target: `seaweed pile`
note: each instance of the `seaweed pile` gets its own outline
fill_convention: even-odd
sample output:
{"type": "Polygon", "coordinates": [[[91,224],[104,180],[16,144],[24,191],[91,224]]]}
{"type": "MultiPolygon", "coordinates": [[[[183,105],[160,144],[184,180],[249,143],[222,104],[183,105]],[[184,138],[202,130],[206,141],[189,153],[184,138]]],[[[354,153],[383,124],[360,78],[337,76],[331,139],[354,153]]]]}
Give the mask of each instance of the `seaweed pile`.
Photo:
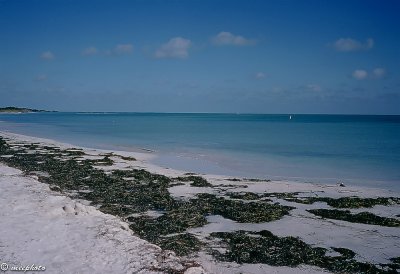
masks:
{"type": "Polygon", "coordinates": [[[285,200],[291,202],[303,204],[312,204],[316,202],[324,202],[328,205],[335,208],[370,208],[376,205],[380,205],[389,206],[395,204],[400,204],[400,198],[396,197],[388,197],[366,198],[362,198],[354,196],[346,197],[335,198],[325,197],[300,197],[301,192],[285,192],[263,193],[241,192],[232,192],[227,194],[233,198],[245,199],[250,200],[257,200],[262,199],[268,197],[272,197],[285,200]]]}
{"type": "Polygon", "coordinates": [[[349,197],[334,198],[324,197],[310,197],[300,198],[292,196],[290,197],[286,197],[285,200],[293,202],[301,203],[306,204],[312,204],[316,202],[326,202],[329,206],[337,208],[370,208],[376,205],[384,205],[386,206],[394,204],[400,204],[400,198],[394,197],[383,197],[371,198],[349,197]]]}
{"type": "MultiPolygon", "coordinates": [[[[127,161],[136,161],[131,157],[118,156],[112,153],[101,154],[93,158],[80,149],[70,148],[66,149],[37,143],[9,143],[0,135],[0,161],[17,168],[29,175],[36,175],[40,181],[49,184],[50,189],[61,192],[74,198],[88,200],[102,212],[119,216],[128,222],[130,228],[141,237],[165,249],[172,250],[179,255],[189,255],[201,250],[208,251],[220,260],[241,263],[263,263],[279,266],[296,266],[300,264],[306,264],[318,266],[334,272],[347,273],[395,273],[399,268],[399,258],[393,258],[391,264],[377,265],[355,261],[355,252],[342,248],[331,248],[341,254],[334,257],[328,256],[326,249],[312,246],[294,237],[278,237],[265,230],[258,232],[237,231],[233,232],[211,232],[209,239],[201,239],[187,231],[191,228],[202,227],[208,223],[207,216],[216,215],[241,223],[259,223],[275,221],[289,214],[294,207],[273,202],[271,198],[280,199],[298,203],[310,204],[319,201],[337,208],[348,208],[371,207],[378,204],[387,205],[400,202],[398,198],[367,198],[349,197],[336,199],[323,197],[298,197],[299,193],[273,193],[229,192],[220,187],[229,185],[213,185],[203,177],[190,174],[174,178],[135,168],[113,169],[103,170],[101,166],[114,166],[116,156],[127,161]],[[187,199],[179,199],[170,194],[169,187],[190,183],[191,187],[213,188],[213,194],[201,193],[187,199]],[[228,249],[225,254],[215,250],[210,243],[216,240],[228,249]]],[[[399,220],[361,213],[354,214],[341,210],[326,210],[318,209],[308,211],[325,218],[336,218],[344,221],[393,226],[399,226],[399,220]]]]}
{"type": "Polygon", "coordinates": [[[90,201],[103,212],[119,216],[127,220],[131,229],[144,238],[164,248],[172,249],[179,255],[186,255],[201,248],[202,244],[195,236],[185,232],[187,228],[204,226],[207,222],[206,216],[216,214],[240,222],[264,222],[276,220],[289,213],[291,207],[261,202],[255,202],[247,203],[243,201],[226,199],[212,194],[199,194],[194,198],[187,201],[174,199],[167,189],[178,182],[191,182],[191,186],[202,187],[212,186],[207,180],[199,176],[190,176],[174,178],[152,173],[142,169],[113,170],[110,174],[96,167],[113,165],[112,154],[105,154],[100,160],[85,159],[85,153],[79,149],[61,149],[57,147],[30,144],[8,145],[2,137],[0,137],[0,155],[9,157],[1,157],[1,161],[11,166],[21,169],[27,174],[38,174],[40,181],[49,184],[51,189],[63,192],[73,197],[90,201]],[[153,217],[146,215],[146,211],[157,211],[163,213],[158,217],[153,217]],[[47,176],[41,175],[37,171],[45,172],[47,176]]]}
{"type": "Polygon", "coordinates": [[[220,239],[227,249],[226,253],[221,253],[218,251],[214,251],[214,255],[221,260],[225,261],[241,263],[249,263],[251,264],[262,263],[274,266],[289,266],[294,267],[303,264],[314,265],[336,273],[396,273],[399,268],[398,262],[398,258],[392,258],[393,264],[380,265],[378,266],[368,263],[356,261],[354,252],[345,248],[331,248],[341,255],[335,256],[328,256],[326,249],[318,247],[312,247],[299,239],[294,237],[277,237],[267,230],[263,230],[259,232],[240,231],[232,232],[219,232],[211,233],[211,237],[220,239]]]}
{"type": "Polygon", "coordinates": [[[400,221],[396,219],[378,216],[374,214],[368,212],[364,212],[353,214],[348,210],[342,210],[332,209],[334,210],[326,209],[312,209],[307,211],[324,218],[332,219],[341,220],[349,222],[360,223],[375,225],[385,226],[392,227],[400,227],[400,221]]]}

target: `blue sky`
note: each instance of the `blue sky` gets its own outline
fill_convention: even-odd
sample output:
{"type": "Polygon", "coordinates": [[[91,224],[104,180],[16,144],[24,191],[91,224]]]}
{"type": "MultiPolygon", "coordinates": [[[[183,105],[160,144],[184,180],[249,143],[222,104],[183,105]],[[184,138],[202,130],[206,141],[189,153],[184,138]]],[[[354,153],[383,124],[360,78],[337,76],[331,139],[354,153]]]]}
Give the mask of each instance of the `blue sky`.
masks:
{"type": "Polygon", "coordinates": [[[400,1],[358,1],[286,0],[268,1],[146,0],[129,1],[79,0],[0,0],[0,106],[12,105],[68,111],[136,111],[161,112],[319,113],[400,114],[400,1]]]}

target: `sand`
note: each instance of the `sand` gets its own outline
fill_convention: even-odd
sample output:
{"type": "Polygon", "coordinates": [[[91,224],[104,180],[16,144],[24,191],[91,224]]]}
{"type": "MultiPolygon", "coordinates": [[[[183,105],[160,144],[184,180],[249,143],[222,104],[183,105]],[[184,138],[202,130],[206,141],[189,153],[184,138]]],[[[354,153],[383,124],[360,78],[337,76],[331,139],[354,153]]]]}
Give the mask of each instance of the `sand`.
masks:
{"type": "MultiPolygon", "coordinates": [[[[126,223],[116,217],[102,213],[93,207],[85,205],[85,201],[75,201],[70,198],[49,190],[47,185],[39,182],[35,176],[25,176],[19,170],[0,164],[0,202],[2,222],[0,222],[0,258],[11,265],[39,264],[46,266],[46,273],[151,273],[152,269],[183,269],[183,259],[133,235],[126,223]]],[[[202,239],[207,237],[210,232],[242,230],[258,231],[266,229],[279,236],[297,236],[308,244],[325,248],[344,247],[351,249],[357,253],[357,260],[378,263],[388,263],[389,259],[400,254],[400,229],[389,227],[322,219],[305,210],[316,208],[331,208],[323,202],[309,205],[297,204],[279,199],[282,204],[295,205],[296,209],[282,219],[268,223],[250,224],[237,223],[221,216],[208,216],[208,225],[188,230],[202,239]]],[[[400,197],[399,193],[383,189],[294,182],[286,181],[257,182],[246,180],[238,182],[228,181],[226,176],[203,174],[212,185],[221,185],[220,189],[235,192],[245,191],[258,193],[271,192],[304,192],[304,196],[343,197],[351,196],[368,197],[400,197]]],[[[328,273],[321,268],[301,265],[295,268],[263,265],[241,265],[217,262],[208,254],[201,252],[192,259],[200,263],[202,267],[192,267],[184,273],[242,273],[328,273]]],[[[116,155],[135,157],[137,161],[124,160],[120,157],[113,156],[114,165],[97,167],[107,171],[134,167],[169,176],[181,176],[186,172],[153,165],[151,161],[156,156],[152,153],[147,153],[103,150],[83,148],[90,159],[97,159],[99,154],[112,152],[116,155]]],[[[173,196],[186,199],[203,192],[219,194],[218,188],[192,187],[187,183],[168,189],[173,196]]],[[[11,139],[14,143],[23,142],[34,142],[68,148],[76,146],[45,139],[4,132],[0,132],[1,136],[11,139]]],[[[367,210],[379,216],[397,218],[400,213],[400,205],[384,206],[379,205],[367,210]]],[[[351,212],[360,212],[358,208],[351,212]]]]}
{"type": "MultiPolygon", "coordinates": [[[[163,271],[151,271],[155,269],[169,269],[180,270],[184,269],[180,259],[170,252],[164,252],[158,247],[133,235],[126,224],[116,217],[103,213],[91,206],[87,206],[50,190],[46,184],[41,183],[32,177],[24,176],[21,171],[0,164],[0,198],[1,204],[0,219],[0,253],[1,263],[7,263],[9,267],[14,266],[40,265],[45,267],[47,273],[158,273],[163,271]]],[[[202,268],[191,268],[184,273],[202,273],[202,268]]]]}

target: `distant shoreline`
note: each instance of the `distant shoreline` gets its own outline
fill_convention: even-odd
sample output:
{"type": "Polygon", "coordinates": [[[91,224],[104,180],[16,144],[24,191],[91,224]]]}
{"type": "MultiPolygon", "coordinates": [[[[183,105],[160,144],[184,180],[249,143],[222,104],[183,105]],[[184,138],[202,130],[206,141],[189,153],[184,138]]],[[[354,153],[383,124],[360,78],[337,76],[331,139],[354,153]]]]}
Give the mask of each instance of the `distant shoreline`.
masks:
{"type": "Polygon", "coordinates": [[[0,108],[0,113],[11,114],[16,113],[14,114],[29,113],[48,112],[58,112],[56,111],[52,111],[37,109],[26,108],[14,107],[2,107],[4,108],[0,108]]]}
{"type": "Polygon", "coordinates": [[[237,112],[175,112],[143,111],[63,111],[49,110],[35,109],[20,107],[0,107],[0,113],[33,113],[37,112],[60,113],[65,113],[88,114],[159,114],[182,115],[188,114],[209,115],[247,115],[286,116],[325,116],[400,116],[400,114],[382,114],[374,113],[370,114],[360,113],[257,113],[245,112],[241,113],[237,112]]]}

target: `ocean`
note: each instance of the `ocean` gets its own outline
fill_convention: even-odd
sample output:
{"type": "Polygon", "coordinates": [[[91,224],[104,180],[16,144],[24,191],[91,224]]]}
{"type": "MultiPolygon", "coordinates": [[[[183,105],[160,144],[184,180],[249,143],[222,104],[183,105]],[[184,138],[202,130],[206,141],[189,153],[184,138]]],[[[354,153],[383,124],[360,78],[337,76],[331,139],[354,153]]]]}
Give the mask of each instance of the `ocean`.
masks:
{"type": "Polygon", "coordinates": [[[286,114],[280,115],[246,114],[136,113],[94,113],[60,112],[51,113],[0,114],[0,129],[32,136],[48,138],[81,146],[134,151],[144,149],[153,151],[157,156],[152,162],[162,166],[185,170],[189,172],[206,173],[253,178],[272,179],[322,183],[340,183],[400,190],[400,116],[350,115],[306,115],[286,114]]]}

